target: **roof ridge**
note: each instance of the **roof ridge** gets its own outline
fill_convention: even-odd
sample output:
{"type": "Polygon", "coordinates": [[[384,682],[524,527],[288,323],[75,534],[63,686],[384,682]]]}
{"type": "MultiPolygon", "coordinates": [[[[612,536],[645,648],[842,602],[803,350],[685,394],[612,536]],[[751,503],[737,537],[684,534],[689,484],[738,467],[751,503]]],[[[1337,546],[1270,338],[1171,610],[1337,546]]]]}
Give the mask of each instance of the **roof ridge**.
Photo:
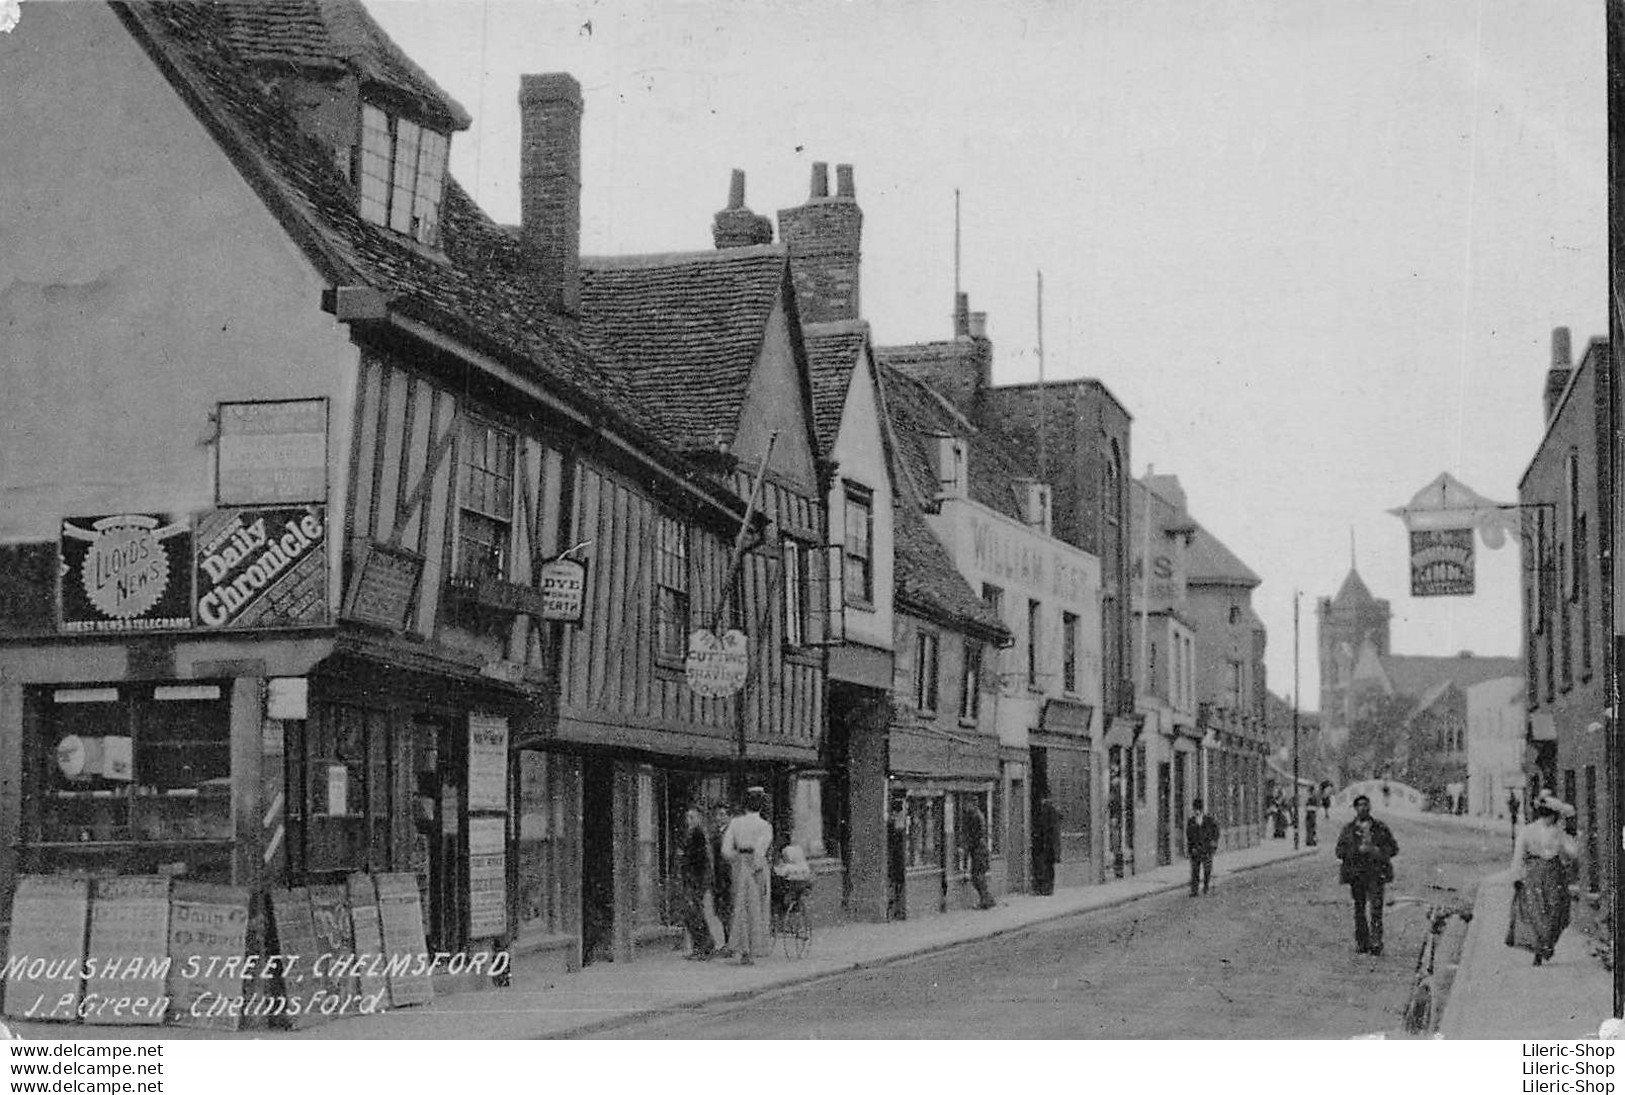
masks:
{"type": "Polygon", "coordinates": [[[660,267],[731,261],[764,257],[787,258],[788,252],[784,245],[775,243],[728,248],[685,251],[635,253],[609,255],[581,256],[580,264],[583,269],[608,270],[633,269],[655,269],[660,267]]]}

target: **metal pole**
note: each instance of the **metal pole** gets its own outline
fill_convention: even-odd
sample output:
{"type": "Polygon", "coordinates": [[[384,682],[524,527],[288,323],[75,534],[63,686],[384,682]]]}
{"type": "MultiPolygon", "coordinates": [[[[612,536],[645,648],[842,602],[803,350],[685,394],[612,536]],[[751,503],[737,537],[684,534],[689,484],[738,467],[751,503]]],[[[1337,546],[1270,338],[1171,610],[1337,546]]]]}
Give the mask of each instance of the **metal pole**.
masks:
{"type": "Polygon", "coordinates": [[[1293,848],[1298,851],[1300,845],[1301,812],[1300,808],[1299,709],[1299,611],[1300,593],[1295,589],[1293,606],[1294,664],[1292,727],[1293,739],[1293,848]]]}
{"type": "Polygon", "coordinates": [[[1621,742],[1619,670],[1625,655],[1625,638],[1618,632],[1625,615],[1611,555],[1625,538],[1625,506],[1620,505],[1621,441],[1619,356],[1625,349],[1625,317],[1620,306],[1625,293],[1625,191],[1620,184],[1625,168],[1625,38],[1625,1],[1608,0],[1606,10],[1606,95],[1608,123],[1609,345],[1605,360],[1608,367],[1608,435],[1603,470],[1604,504],[1613,508],[1608,520],[1599,523],[1610,540],[1602,554],[1602,617],[1610,640],[1605,654],[1608,703],[1604,713],[1609,784],[1610,841],[1613,846],[1612,925],[1612,1013],[1615,1018],[1625,1017],[1625,963],[1620,941],[1625,925],[1625,822],[1625,742],[1621,742]]]}

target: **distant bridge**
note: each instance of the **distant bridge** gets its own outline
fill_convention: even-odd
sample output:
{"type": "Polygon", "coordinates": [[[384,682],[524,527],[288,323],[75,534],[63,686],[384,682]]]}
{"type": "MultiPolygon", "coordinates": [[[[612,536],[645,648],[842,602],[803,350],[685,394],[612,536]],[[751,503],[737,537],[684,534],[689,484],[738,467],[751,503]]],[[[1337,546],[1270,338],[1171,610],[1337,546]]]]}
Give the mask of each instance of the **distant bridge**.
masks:
{"type": "Polygon", "coordinates": [[[1428,797],[1422,792],[1406,784],[1390,779],[1369,779],[1351,783],[1336,794],[1333,799],[1340,807],[1351,808],[1353,799],[1362,794],[1370,799],[1373,811],[1389,810],[1398,812],[1419,813],[1424,811],[1428,797]]]}

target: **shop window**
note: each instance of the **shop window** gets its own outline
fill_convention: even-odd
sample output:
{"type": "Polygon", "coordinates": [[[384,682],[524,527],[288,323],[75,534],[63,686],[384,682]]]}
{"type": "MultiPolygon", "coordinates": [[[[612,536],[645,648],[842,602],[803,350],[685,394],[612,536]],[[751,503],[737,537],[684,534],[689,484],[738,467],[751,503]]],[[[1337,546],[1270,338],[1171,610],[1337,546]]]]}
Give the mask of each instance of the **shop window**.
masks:
{"type": "Polygon", "coordinates": [[[571,868],[573,860],[571,819],[578,807],[579,762],[575,758],[524,749],[517,754],[518,802],[516,842],[517,919],[520,941],[564,934],[570,930],[571,868]]]}
{"type": "Polygon", "coordinates": [[[232,840],[229,685],[212,682],[179,684],[130,684],[117,686],[38,689],[31,695],[37,716],[28,749],[28,827],[32,840],[47,843],[69,843],[227,841],[232,840]]]}
{"type": "Polygon", "coordinates": [[[868,606],[874,602],[873,518],[873,494],[867,489],[848,482],[845,487],[844,532],[844,587],[847,603],[868,606]]]}
{"type": "Polygon", "coordinates": [[[449,147],[449,136],[388,113],[370,104],[363,104],[362,143],[359,154],[360,211],[363,218],[430,246],[439,246],[439,209],[449,147]]]}
{"type": "Polygon", "coordinates": [[[669,516],[660,516],[657,522],[656,544],[657,616],[656,625],[657,657],[668,663],[681,663],[685,656],[689,627],[689,582],[687,529],[683,523],[669,516]]]}
{"type": "Polygon", "coordinates": [[[957,836],[954,852],[954,870],[958,873],[968,873],[970,848],[966,835],[969,827],[964,820],[973,807],[983,812],[984,824],[983,840],[992,855],[998,851],[991,836],[997,827],[993,821],[994,815],[991,793],[984,791],[960,791],[949,794],[957,836]]]}
{"type": "Polygon", "coordinates": [[[649,766],[638,766],[635,776],[635,839],[636,859],[634,871],[634,924],[640,927],[656,927],[667,921],[666,900],[667,879],[665,867],[669,857],[664,854],[664,827],[660,821],[666,814],[664,775],[649,766]]]}
{"type": "Polygon", "coordinates": [[[425,832],[430,829],[456,831],[458,809],[447,796],[455,787],[441,787],[437,734],[426,726],[418,743],[405,733],[392,740],[387,712],[352,705],[321,705],[305,723],[292,777],[303,807],[292,810],[290,820],[297,822],[295,865],[302,872],[318,874],[360,870],[427,869],[429,852],[425,832]],[[420,794],[423,801],[409,810],[408,797],[420,794]],[[407,771],[415,773],[410,788],[404,778],[407,771]],[[422,826],[412,827],[414,816],[422,826]],[[402,778],[392,781],[392,771],[402,778]]]}
{"type": "Polygon", "coordinates": [[[461,472],[457,548],[457,575],[463,579],[506,578],[511,547],[513,519],[513,489],[515,442],[512,434],[476,421],[467,421],[462,436],[461,472]]]}
{"type": "Polygon", "coordinates": [[[816,775],[801,775],[795,780],[792,808],[792,826],[788,841],[798,845],[809,859],[822,858],[828,854],[825,838],[824,821],[824,777],[816,775]]]}
{"type": "Polygon", "coordinates": [[[911,795],[908,800],[909,837],[908,846],[908,867],[941,867],[943,862],[942,852],[944,840],[944,801],[941,795],[911,795]]]}

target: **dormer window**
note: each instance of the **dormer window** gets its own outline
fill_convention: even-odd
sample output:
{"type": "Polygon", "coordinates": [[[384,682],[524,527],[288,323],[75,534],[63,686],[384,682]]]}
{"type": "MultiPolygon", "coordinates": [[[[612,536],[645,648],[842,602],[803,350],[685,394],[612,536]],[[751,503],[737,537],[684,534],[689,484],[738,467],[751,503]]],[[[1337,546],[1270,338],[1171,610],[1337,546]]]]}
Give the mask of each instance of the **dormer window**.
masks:
{"type": "Polygon", "coordinates": [[[961,437],[940,437],[938,441],[938,491],[940,497],[963,497],[967,494],[966,443],[961,437]]]}
{"type": "Polygon", "coordinates": [[[428,246],[439,246],[439,209],[449,147],[449,136],[386,112],[370,104],[363,104],[362,142],[359,156],[360,210],[362,217],[428,246]]]}

